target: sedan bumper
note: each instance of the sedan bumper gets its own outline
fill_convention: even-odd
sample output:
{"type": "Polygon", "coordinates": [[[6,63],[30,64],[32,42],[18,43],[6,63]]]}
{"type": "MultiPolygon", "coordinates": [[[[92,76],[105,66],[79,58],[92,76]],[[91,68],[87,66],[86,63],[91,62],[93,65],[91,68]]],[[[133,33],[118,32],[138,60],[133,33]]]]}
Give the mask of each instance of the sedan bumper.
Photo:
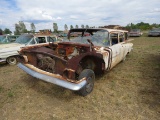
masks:
{"type": "Polygon", "coordinates": [[[0,64],[2,62],[6,62],[6,58],[0,58],[0,64]]]}
{"type": "Polygon", "coordinates": [[[48,82],[52,83],[65,88],[76,91],[81,89],[85,84],[86,86],[87,81],[86,83],[86,80],[83,80],[79,83],[73,83],[68,81],[62,80],[58,78],[54,77],[44,74],[37,72],[28,67],[21,63],[19,63],[18,66],[20,68],[24,71],[26,72],[30,75],[34,77],[42,80],[48,82]]]}

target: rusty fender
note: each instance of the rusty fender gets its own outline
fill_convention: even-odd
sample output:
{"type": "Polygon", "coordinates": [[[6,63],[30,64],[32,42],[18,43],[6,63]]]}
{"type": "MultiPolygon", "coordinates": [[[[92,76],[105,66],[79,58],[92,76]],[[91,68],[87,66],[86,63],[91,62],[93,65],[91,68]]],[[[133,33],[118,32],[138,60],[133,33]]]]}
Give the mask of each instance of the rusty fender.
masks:
{"type": "Polygon", "coordinates": [[[69,82],[74,80],[71,80],[70,81],[66,79],[62,77],[62,76],[58,74],[54,74],[41,70],[37,68],[32,65],[28,64],[25,64],[19,63],[17,66],[22,69],[22,70],[26,72],[30,75],[34,77],[42,80],[48,82],[52,83],[65,88],[76,91],[81,89],[81,88],[87,84],[86,79],[87,78],[84,78],[75,83],[71,82],[69,82]]]}

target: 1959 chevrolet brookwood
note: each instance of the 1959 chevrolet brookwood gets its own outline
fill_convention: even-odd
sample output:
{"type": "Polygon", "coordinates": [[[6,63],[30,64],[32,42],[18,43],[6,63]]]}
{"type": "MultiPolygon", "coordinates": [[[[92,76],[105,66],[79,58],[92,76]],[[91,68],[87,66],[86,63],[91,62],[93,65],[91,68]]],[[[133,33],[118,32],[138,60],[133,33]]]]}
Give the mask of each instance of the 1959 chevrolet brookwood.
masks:
{"type": "Polygon", "coordinates": [[[22,48],[19,52],[20,55],[19,60],[20,63],[18,64],[19,68],[20,68],[29,74],[34,77],[63,87],[72,90],[77,91],[80,95],[85,96],[92,92],[94,85],[95,75],[104,73],[105,70],[108,71],[114,67],[117,64],[125,59],[127,54],[131,52],[133,45],[128,38],[128,31],[112,29],[98,28],[78,29],[71,29],[68,34],[68,39],[70,39],[70,34],[74,32],[82,33],[80,34],[82,35],[78,37],[71,40],[65,40],[61,42],[57,43],[51,42],[47,44],[30,46],[22,48]],[[85,33],[91,34],[88,36],[84,37],[85,33]]]}

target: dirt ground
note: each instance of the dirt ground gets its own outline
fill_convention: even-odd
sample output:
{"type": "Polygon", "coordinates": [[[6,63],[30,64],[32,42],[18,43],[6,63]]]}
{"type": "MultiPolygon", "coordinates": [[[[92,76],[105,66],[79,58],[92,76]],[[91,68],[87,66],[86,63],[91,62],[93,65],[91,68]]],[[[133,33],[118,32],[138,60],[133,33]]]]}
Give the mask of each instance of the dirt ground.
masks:
{"type": "Polygon", "coordinates": [[[67,120],[65,119],[74,120],[159,120],[160,116],[160,37],[136,37],[134,41],[132,41],[134,44],[134,48],[130,55],[126,59],[125,61],[119,64],[109,72],[104,74],[105,75],[100,75],[96,78],[94,90],[91,94],[85,97],[82,97],[69,90],[60,87],[53,84],[47,83],[40,80],[34,78],[24,72],[16,66],[10,66],[6,64],[1,64],[0,67],[0,120],[67,120]]]}

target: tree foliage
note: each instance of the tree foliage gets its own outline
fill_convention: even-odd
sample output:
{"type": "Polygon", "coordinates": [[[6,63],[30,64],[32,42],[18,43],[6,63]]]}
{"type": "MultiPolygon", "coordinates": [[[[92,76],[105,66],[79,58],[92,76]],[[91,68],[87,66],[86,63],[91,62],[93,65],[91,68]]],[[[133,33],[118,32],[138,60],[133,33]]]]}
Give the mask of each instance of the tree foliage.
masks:
{"type": "Polygon", "coordinates": [[[73,29],[73,25],[70,25],[70,29],[73,29]]]}
{"type": "Polygon", "coordinates": [[[58,27],[57,23],[53,23],[53,29],[56,34],[58,31],[58,27]]]}
{"type": "Polygon", "coordinates": [[[27,33],[28,32],[25,25],[23,21],[19,21],[19,22],[15,24],[15,34],[19,35],[19,34],[23,33],[27,33]]]}
{"type": "Polygon", "coordinates": [[[78,28],[78,25],[76,25],[75,28],[78,28]]]}
{"type": "Polygon", "coordinates": [[[148,30],[154,28],[156,28],[160,27],[160,24],[156,24],[156,23],[150,25],[149,23],[148,23],[141,22],[136,24],[131,23],[126,26],[126,27],[129,31],[131,29],[135,29],[148,30]]]}
{"type": "Polygon", "coordinates": [[[3,33],[3,31],[0,27],[0,35],[4,34],[3,33]]]}
{"type": "Polygon", "coordinates": [[[11,29],[5,28],[3,32],[5,34],[10,34],[13,33],[9,30],[11,29]]]}
{"type": "Polygon", "coordinates": [[[31,26],[31,32],[34,33],[35,33],[36,28],[34,24],[35,23],[31,23],[30,28],[31,26]]]}
{"type": "Polygon", "coordinates": [[[68,29],[68,27],[65,23],[64,28],[66,32],[68,29]]]}
{"type": "Polygon", "coordinates": [[[87,26],[86,24],[86,28],[89,28],[88,24],[87,26]]]}
{"type": "Polygon", "coordinates": [[[81,28],[84,28],[84,25],[82,23],[81,28]]]}

